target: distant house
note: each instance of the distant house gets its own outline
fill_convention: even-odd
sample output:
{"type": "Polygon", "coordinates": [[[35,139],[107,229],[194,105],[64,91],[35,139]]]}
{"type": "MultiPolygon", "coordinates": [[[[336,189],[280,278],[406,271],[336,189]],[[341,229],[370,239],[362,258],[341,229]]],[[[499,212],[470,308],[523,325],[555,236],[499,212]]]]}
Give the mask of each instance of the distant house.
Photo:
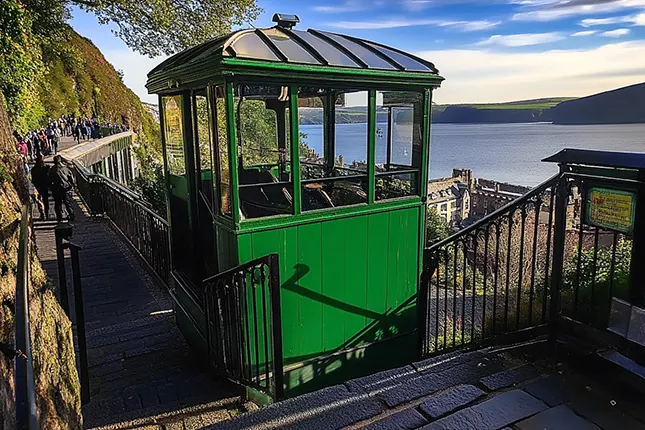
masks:
{"type": "Polygon", "coordinates": [[[457,175],[450,178],[442,178],[429,181],[427,203],[429,208],[434,208],[438,214],[440,214],[451,227],[460,226],[463,221],[469,218],[471,205],[470,200],[469,184],[470,178],[468,175],[457,175]]]}

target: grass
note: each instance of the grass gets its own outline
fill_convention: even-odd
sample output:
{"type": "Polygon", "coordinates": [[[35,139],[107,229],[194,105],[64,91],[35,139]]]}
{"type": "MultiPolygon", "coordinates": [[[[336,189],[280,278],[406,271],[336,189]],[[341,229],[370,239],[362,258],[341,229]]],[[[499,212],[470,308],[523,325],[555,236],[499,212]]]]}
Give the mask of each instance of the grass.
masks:
{"type": "Polygon", "coordinates": [[[571,97],[562,97],[558,98],[549,98],[498,103],[482,104],[467,104],[445,105],[434,105],[435,112],[439,112],[443,111],[447,108],[456,106],[461,107],[468,107],[485,110],[508,110],[512,109],[519,110],[545,110],[554,107],[563,102],[576,99],[571,97]]]}

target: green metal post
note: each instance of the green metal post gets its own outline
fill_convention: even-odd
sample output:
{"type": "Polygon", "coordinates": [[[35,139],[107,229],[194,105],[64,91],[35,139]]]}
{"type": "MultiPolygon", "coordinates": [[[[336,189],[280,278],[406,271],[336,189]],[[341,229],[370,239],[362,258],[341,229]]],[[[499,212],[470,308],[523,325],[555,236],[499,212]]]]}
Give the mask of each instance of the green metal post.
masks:
{"type": "Polygon", "coordinates": [[[326,167],[331,170],[335,164],[335,105],[336,93],[332,92],[324,97],[323,122],[324,156],[326,167]]]}
{"type": "Polygon", "coordinates": [[[298,112],[298,99],[297,94],[298,90],[298,86],[290,86],[290,120],[291,154],[291,176],[293,184],[293,199],[294,213],[297,215],[301,213],[301,199],[300,170],[299,147],[300,137],[299,133],[298,112]]]}
{"type": "Polygon", "coordinates": [[[367,156],[368,186],[368,203],[371,204],[375,202],[375,153],[376,131],[376,90],[369,90],[368,103],[368,152],[367,156]]]}
{"type": "MultiPolygon", "coordinates": [[[[418,179],[418,188],[421,198],[421,200],[424,204],[421,213],[421,219],[419,225],[420,230],[419,235],[420,242],[419,247],[420,256],[423,256],[426,242],[427,205],[427,193],[429,170],[429,158],[431,142],[432,100],[432,90],[426,89],[424,96],[423,131],[422,140],[422,151],[420,171],[420,176],[418,179]]],[[[426,269],[423,265],[423,258],[419,258],[420,268],[420,274],[426,269]]]]}
{"type": "Polygon", "coordinates": [[[427,188],[429,172],[431,137],[432,107],[432,90],[425,90],[424,105],[424,116],[423,127],[422,148],[421,173],[419,181],[419,191],[423,201],[425,202],[427,198],[427,188]]]}
{"type": "Polygon", "coordinates": [[[235,111],[234,95],[233,82],[226,82],[226,102],[227,124],[227,133],[229,149],[229,169],[231,177],[231,186],[232,214],[235,227],[239,227],[240,219],[239,182],[238,177],[238,160],[236,136],[235,111]]]}
{"type": "MultiPolygon", "coordinates": [[[[166,193],[166,217],[172,229],[172,222],[170,214],[170,185],[168,165],[168,160],[166,146],[166,140],[167,138],[165,128],[165,107],[163,102],[163,98],[160,94],[159,99],[159,112],[160,126],[162,137],[162,154],[163,162],[164,178],[166,193]]],[[[170,254],[172,259],[172,251],[170,254]]]]}

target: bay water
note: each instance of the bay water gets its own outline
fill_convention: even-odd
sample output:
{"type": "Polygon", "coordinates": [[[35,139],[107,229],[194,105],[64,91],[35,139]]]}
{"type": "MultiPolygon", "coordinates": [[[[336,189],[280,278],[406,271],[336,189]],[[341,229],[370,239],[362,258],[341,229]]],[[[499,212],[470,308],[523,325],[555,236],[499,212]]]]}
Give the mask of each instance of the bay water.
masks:
{"type": "MultiPolygon", "coordinates": [[[[555,125],[548,123],[530,123],[526,124],[433,124],[432,129],[432,140],[430,160],[430,178],[436,178],[450,176],[453,168],[467,168],[473,170],[473,176],[521,185],[534,186],[557,173],[557,166],[551,163],[543,163],[542,159],[567,148],[638,152],[645,152],[645,124],[611,125],[555,125]]],[[[343,154],[345,164],[366,160],[366,124],[337,124],[337,155],[343,154]]],[[[300,131],[308,135],[305,140],[317,153],[322,154],[322,127],[318,125],[300,125],[300,131]]],[[[397,145],[397,136],[409,141],[403,128],[394,132],[393,157],[395,161],[409,161],[408,145],[397,145]]],[[[376,160],[383,163],[385,156],[385,135],[388,124],[378,124],[376,160]]]]}

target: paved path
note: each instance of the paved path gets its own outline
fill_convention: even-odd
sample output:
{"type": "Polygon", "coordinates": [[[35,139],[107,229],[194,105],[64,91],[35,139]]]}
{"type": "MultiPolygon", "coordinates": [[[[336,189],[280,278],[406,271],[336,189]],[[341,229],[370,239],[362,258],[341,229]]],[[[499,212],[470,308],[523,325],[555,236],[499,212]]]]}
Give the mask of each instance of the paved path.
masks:
{"type": "Polygon", "coordinates": [[[275,404],[260,411],[211,426],[212,430],[297,429],[363,429],[375,430],[398,429],[455,430],[501,429],[506,430],[600,430],[645,430],[645,395],[613,380],[599,379],[599,375],[588,375],[572,371],[564,367],[555,372],[543,362],[528,363],[522,358],[530,351],[522,350],[512,355],[507,351],[482,350],[443,355],[406,366],[357,379],[275,404]]]}
{"type": "MultiPolygon", "coordinates": [[[[73,242],[81,246],[80,258],[87,336],[89,369],[91,385],[91,401],[83,407],[85,427],[131,428],[146,424],[156,428],[190,429],[230,418],[230,412],[240,406],[239,390],[229,382],[215,379],[188,347],[175,325],[170,297],[163,287],[157,285],[144,269],[140,261],[105,219],[91,217],[84,212],[76,200],[73,242]]],[[[57,286],[57,270],[54,235],[55,222],[36,222],[35,226],[38,255],[46,272],[57,286]]],[[[67,276],[71,291],[71,273],[67,276]]],[[[54,214],[52,203],[50,218],[54,214]]]]}

